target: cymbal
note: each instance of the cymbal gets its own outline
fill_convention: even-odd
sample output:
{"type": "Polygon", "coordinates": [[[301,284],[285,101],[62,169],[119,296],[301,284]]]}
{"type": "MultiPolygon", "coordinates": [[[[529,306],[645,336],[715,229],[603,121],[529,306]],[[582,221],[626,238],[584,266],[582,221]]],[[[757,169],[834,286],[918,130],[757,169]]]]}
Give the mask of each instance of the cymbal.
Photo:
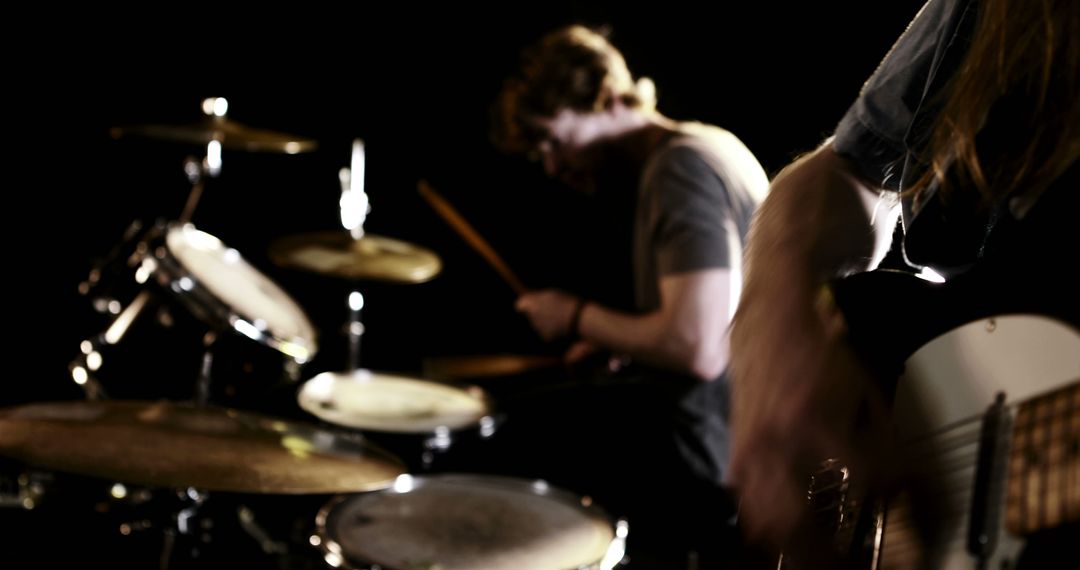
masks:
{"type": "Polygon", "coordinates": [[[398,375],[374,372],[364,368],[348,372],[323,372],[307,381],[298,393],[298,402],[301,408],[322,420],[337,425],[364,430],[400,433],[433,433],[441,429],[455,430],[477,425],[492,414],[491,404],[485,392],[477,386],[456,386],[398,375]]]}
{"type": "Polygon", "coordinates": [[[538,355],[493,354],[491,355],[479,355],[436,357],[424,358],[423,363],[423,370],[426,377],[444,380],[460,380],[507,376],[528,372],[545,368],[553,368],[563,365],[562,359],[556,356],[538,355]]]}
{"type": "Polygon", "coordinates": [[[285,237],[272,242],[269,252],[270,259],[277,265],[332,276],[357,280],[374,280],[398,283],[421,283],[432,279],[441,271],[442,263],[437,254],[425,248],[395,239],[366,233],[360,240],[354,240],[349,233],[343,230],[338,232],[319,232],[285,237]]]}
{"type": "Polygon", "coordinates": [[[344,435],[278,419],[228,409],[208,407],[201,408],[162,402],[124,401],[96,402],[75,401],[38,403],[0,410],[0,454],[42,467],[135,484],[164,487],[193,487],[211,491],[288,494],[360,492],[385,488],[405,469],[399,459],[351,435],[344,435]]]}
{"type": "Polygon", "coordinates": [[[155,124],[115,127],[110,130],[111,136],[116,139],[128,136],[138,136],[167,141],[204,145],[213,140],[219,140],[224,148],[254,152],[275,152],[291,154],[314,151],[317,147],[316,141],[284,133],[254,128],[223,117],[206,117],[199,121],[189,124],[155,124]]]}

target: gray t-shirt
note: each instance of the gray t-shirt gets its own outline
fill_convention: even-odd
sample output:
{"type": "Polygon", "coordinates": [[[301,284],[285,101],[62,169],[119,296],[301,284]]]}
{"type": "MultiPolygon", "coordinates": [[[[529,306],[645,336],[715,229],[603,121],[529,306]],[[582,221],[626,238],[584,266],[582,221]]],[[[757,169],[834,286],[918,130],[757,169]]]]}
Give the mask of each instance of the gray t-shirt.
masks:
{"type": "MultiPolygon", "coordinates": [[[[739,139],[725,129],[696,123],[679,124],[678,131],[654,152],[645,165],[639,189],[634,231],[634,269],[636,305],[640,312],[656,310],[660,306],[659,283],[662,276],[714,268],[727,268],[741,272],[742,249],[754,211],[768,190],[768,178],[755,157],[739,139]]],[[[717,484],[721,483],[729,452],[727,420],[729,404],[729,386],[725,375],[710,382],[703,382],[668,371],[646,370],[643,375],[660,384],[673,399],[672,420],[677,451],[694,475],[717,484]]]]}
{"type": "Polygon", "coordinates": [[[768,190],[768,177],[748,148],[733,134],[717,127],[696,123],[679,124],[678,132],[652,154],[645,166],[639,189],[634,230],[634,272],[636,309],[645,313],[659,308],[659,278],[666,275],[712,268],[739,268],[743,243],[755,208],[768,190]]]}

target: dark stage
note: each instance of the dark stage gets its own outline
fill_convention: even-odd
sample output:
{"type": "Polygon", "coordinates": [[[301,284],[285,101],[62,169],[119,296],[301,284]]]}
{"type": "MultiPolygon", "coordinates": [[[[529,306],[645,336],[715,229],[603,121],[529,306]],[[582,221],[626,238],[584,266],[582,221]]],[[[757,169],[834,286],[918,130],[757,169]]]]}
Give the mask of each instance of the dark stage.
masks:
{"type": "MultiPolygon", "coordinates": [[[[755,153],[770,175],[828,135],[888,47],[918,9],[917,1],[867,3],[660,5],[630,12],[624,4],[546,3],[487,8],[399,5],[378,11],[287,4],[220,18],[193,5],[155,14],[79,9],[53,22],[35,15],[29,43],[10,53],[15,76],[8,76],[9,114],[27,138],[9,142],[15,181],[7,184],[8,264],[11,363],[0,404],[83,399],[68,370],[83,341],[103,331],[109,322],[77,288],[135,220],[177,219],[192,188],[183,172],[184,158],[206,152],[204,147],[140,136],[111,137],[110,128],[149,124],[186,124],[198,121],[203,97],[228,98],[230,120],[319,142],[316,151],[294,155],[224,149],[221,176],[209,180],[192,222],[224,242],[291,295],[319,333],[319,353],[300,370],[300,381],[347,366],[346,296],[355,286],[366,295],[361,365],[372,370],[422,377],[433,359],[470,355],[558,355],[565,346],[546,346],[513,309],[515,293],[420,197],[416,183],[424,178],[484,235],[528,287],[559,286],[617,306],[630,301],[629,209],[623,196],[583,197],[545,178],[540,166],[496,152],[488,139],[488,112],[504,77],[514,70],[520,49],[551,29],[570,22],[609,26],[634,75],[647,75],[656,82],[659,110],[671,118],[706,121],[733,131],[755,153]],[[365,188],[372,204],[365,230],[433,249],[444,264],[439,276],[422,284],[351,282],[274,265],[267,250],[274,240],[299,233],[340,230],[338,169],[349,165],[352,139],[366,142],[365,188]]],[[[42,556],[27,567],[51,567],[76,560],[146,568],[158,564],[154,530],[119,536],[110,529],[124,521],[176,508],[161,490],[137,515],[130,504],[94,507],[107,499],[102,482],[44,476],[41,509],[0,508],[5,559],[42,556]],[[70,528],[83,528],[86,538],[73,537],[70,528]]],[[[226,498],[206,508],[222,533],[196,566],[318,567],[318,556],[304,543],[316,511],[332,493],[307,496],[226,498]],[[266,553],[238,522],[238,505],[248,506],[273,541],[289,545],[288,556],[266,553]]],[[[156,292],[175,320],[168,330],[144,314],[121,343],[104,351],[100,382],[114,398],[189,399],[201,361],[202,324],[166,293],[156,292]]],[[[297,384],[281,383],[280,354],[247,338],[223,338],[212,380],[212,402],[316,424],[318,420],[296,407],[297,384]]],[[[571,374],[557,367],[516,378],[478,381],[497,398],[514,398],[571,374]]],[[[103,266],[116,282],[101,286],[127,303],[138,290],[115,262],[103,266]]],[[[448,468],[469,470],[469,454],[484,455],[482,443],[466,442],[448,468]]],[[[0,477],[12,492],[21,464],[4,462],[0,477]]]]}

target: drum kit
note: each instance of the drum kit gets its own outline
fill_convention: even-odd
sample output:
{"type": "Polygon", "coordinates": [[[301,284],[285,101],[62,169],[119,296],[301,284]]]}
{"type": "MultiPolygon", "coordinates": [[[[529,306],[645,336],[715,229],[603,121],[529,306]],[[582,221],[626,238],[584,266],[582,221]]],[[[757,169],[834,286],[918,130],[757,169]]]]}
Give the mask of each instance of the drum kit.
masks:
{"type": "MultiPolygon", "coordinates": [[[[156,140],[206,146],[206,157],[184,166],[193,187],[179,219],[147,225],[133,223],[120,242],[79,288],[108,320],[105,330],[84,340],[69,367],[71,379],[84,391],[85,401],[39,402],[0,410],[0,455],[30,473],[54,471],[185,497],[183,504],[167,515],[166,537],[189,532],[184,523],[209,495],[238,494],[265,496],[329,495],[301,546],[329,567],[401,569],[517,568],[526,569],[613,568],[623,557],[627,522],[613,519],[589,499],[535,480],[483,475],[451,475],[431,472],[433,458],[463,437],[488,438],[496,432],[499,418],[491,399],[482,388],[460,383],[462,379],[552,362],[546,358],[520,363],[507,354],[486,369],[480,361],[432,363],[433,380],[376,372],[360,367],[361,310],[364,300],[358,284],[370,281],[405,284],[421,283],[437,277],[443,265],[437,254],[419,245],[362,231],[369,207],[363,188],[363,146],[356,141],[350,168],[342,170],[342,230],[293,235],[271,242],[268,258],[278,266],[349,281],[348,366],[341,372],[323,372],[301,382],[303,367],[320,349],[316,328],[289,294],[237,252],[191,222],[206,181],[221,170],[221,150],[294,154],[316,150],[316,141],[247,126],[226,118],[227,103],[221,98],[204,101],[205,119],[185,125],[141,125],[112,129],[112,137],[156,140]],[[202,360],[185,398],[113,399],[110,383],[101,375],[104,352],[123,343],[134,323],[164,305],[201,325],[202,360]],[[295,406],[316,423],[220,406],[212,389],[230,385],[231,379],[212,372],[214,360],[231,349],[225,339],[267,348],[285,363],[282,380],[296,391],[295,406]]],[[[160,556],[159,568],[168,568],[180,558],[170,548],[160,556]]],[[[242,523],[260,543],[273,543],[257,525],[242,523]]],[[[168,324],[161,311],[152,326],[168,324]]]]}

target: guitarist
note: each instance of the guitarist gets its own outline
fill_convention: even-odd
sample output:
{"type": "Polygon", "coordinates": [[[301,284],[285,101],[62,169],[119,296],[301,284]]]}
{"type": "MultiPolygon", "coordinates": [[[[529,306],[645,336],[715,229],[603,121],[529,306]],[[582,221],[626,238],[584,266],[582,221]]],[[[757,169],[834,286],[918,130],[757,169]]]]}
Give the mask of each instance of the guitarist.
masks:
{"type": "MultiPolygon", "coordinates": [[[[1076,325],[1076,235],[1064,222],[1076,212],[1078,185],[1076,160],[1080,150],[1080,4],[1074,0],[929,0],[869,79],[829,140],[779,173],[752,227],[746,260],[745,287],[732,330],[733,410],[734,441],[729,476],[740,497],[740,523],[751,540],[768,548],[792,551],[805,547],[806,476],[823,457],[838,457],[884,484],[900,472],[889,464],[886,391],[875,388],[867,361],[851,347],[857,340],[825,284],[839,277],[877,267],[885,258],[934,269],[950,282],[993,275],[984,295],[1003,300],[998,312],[1024,310],[1051,313],[1076,325]]],[[[881,295],[874,314],[893,323],[914,319],[908,311],[895,310],[903,300],[881,295]]]]}

